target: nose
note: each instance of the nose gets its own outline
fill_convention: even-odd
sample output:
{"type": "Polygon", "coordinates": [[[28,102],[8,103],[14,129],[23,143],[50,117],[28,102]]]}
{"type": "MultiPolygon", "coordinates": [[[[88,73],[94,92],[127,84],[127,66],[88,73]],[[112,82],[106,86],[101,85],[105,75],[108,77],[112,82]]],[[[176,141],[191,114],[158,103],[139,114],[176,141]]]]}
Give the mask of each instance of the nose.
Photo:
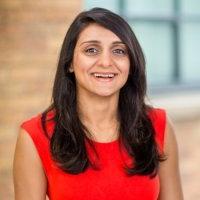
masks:
{"type": "Polygon", "coordinates": [[[112,66],[113,62],[111,53],[108,51],[104,51],[102,52],[101,52],[100,56],[99,54],[98,65],[101,67],[108,67],[112,66]]]}

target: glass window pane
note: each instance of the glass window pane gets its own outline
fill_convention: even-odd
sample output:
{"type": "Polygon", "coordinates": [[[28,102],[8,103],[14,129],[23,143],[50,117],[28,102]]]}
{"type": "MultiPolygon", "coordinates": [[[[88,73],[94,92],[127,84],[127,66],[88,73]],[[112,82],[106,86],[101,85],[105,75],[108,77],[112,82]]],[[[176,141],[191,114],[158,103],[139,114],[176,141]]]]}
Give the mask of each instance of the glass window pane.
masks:
{"type": "Polygon", "coordinates": [[[140,15],[145,14],[143,15],[149,14],[153,14],[153,15],[157,14],[161,14],[161,15],[165,14],[169,14],[173,13],[173,0],[125,0],[124,4],[125,8],[125,14],[126,12],[128,16],[135,15],[140,15]]]}
{"type": "Polygon", "coordinates": [[[146,58],[147,68],[147,78],[150,85],[163,84],[161,83],[166,84],[171,82],[173,75],[173,58],[174,60],[173,53],[173,41],[172,43],[173,35],[173,31],[170,25],[171,24],[163,23],[148,23],[150,22],[136,23],[136,22],[131,24],[135,33],[143,49],[146,58]]]}
{"type": "Polygon", "coordinates": [[[180,62],[182,71],[181,72],[181,77],[183,82],[188,82],[192,83],[196,82],[200,82],[200,49],[200,27],[199,23],[185,23],[187,24],[182,24],[180,27],[180,62]]]}
{"type": "Polygon", "coordinates": [[[84,6],[86,9],[87,10],[94,7],[99,7],[108,9],[114,12],[119,13],[119,5],[118,0],[116,3],[116,0],[85,0],[84,6]]]}
{"type": "Polygon", "coordinates": [[[198,0],[181,0],[180,2],[181,12],[185,14],[198,14],[199,16],[200,12],[200,1],[198,0]]]}

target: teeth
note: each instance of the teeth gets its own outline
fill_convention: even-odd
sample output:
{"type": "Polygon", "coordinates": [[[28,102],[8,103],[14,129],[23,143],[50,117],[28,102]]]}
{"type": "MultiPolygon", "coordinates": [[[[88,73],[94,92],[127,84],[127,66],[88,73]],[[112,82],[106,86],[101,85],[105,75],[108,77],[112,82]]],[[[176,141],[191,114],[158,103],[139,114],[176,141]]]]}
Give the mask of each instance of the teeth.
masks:
{"type": "Polygon", "coordinates": [[[100,77],[107,78],[109,77],[110,78],[114,77],[114,74],[106,74],[94,73],[95,78],[96,77],[100,77]]]}

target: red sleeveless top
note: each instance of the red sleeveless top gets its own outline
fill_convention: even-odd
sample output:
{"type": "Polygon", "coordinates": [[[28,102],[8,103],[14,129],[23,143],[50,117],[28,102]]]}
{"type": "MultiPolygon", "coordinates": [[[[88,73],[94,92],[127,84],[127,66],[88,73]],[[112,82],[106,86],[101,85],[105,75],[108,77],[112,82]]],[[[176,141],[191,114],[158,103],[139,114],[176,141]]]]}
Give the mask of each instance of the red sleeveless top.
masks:
{"type": "MultiPolygon", "coordinates": [[[[49,141],[44,134],[41,124],[41,114],[39,114],[25,121],[21,124],[21,127],[26,130],[32,139],[33,142],[41,159],[48,183],[48,187],[47,194],[50,200],[123,200],[121,199],[130,200],[156,200],[158,197],[160,188],[158,175],[151,179],[149,176],[143,176],[139,175],[131,176],[126,175],[123,168],[124,162],[129,163],[131,159],[126,151],[120,151],[119,146],[119,141],[117,140],[106,143],[94,142],[95,147],[99,156],[99,160],[101,164],[101,169],[97,171],[89,167],[85,172],[75,175],[66,173],[59,168],[57,166],[52,159],[49,149],[49,141]]],[[[155,138],[160,151],[163,151],[164,135],[166,120],[165,111],[162,109],[153,109],[150,113],[150,117],[153,123],[156,133],[155,138]]],[[[47,131],[52,132],[54,126],[54,122],[49,122],[47,126],[47,131]]],[[[90,155],[90,148],[88,148],[88,152],[90,155]]]]}

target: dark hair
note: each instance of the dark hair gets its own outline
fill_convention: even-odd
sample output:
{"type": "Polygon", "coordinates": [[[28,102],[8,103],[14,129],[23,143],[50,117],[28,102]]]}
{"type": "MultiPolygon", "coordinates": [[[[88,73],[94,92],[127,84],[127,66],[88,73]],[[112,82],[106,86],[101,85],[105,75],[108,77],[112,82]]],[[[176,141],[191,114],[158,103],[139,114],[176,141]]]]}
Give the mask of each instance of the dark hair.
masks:
{"type": "Polygon", "coordinates": [[[134,161],[134,165],[130,166],[125,165],[124,168],[128,175],[133,175],[137,174],[144,175],[151,175],[153,178],[157,173],[159,161],[163,161],[163,157],[159,153],[155,140],[155,131],[152,122],[147,114],[151,108],[145,104],[146,88],[145,61],[143,53],[135,35],[126,21],[118,15],[106,9],[98,8],[94,8],[90,10],[82,12],[75,18],[68,30],[63,43],[58,64],[53,90],[51,105],[42,113],[42,126],[46,135],[49,136],[46,129],[47,115],[50,111],[54,111],[54,116],[48,120],[53,120],[55,123],[53,134],[50,138],[50,148],[52,157],[63,170],[68,173],[77,174],[85,171],[89,165],[95,169],[99,169],[96,165],[90,161],[85,144],[85,140],[87,140],[97,155],[95,149],[90,140],[88,140],[87,134],[90,134],[86,127],[82,123],[79,117],[76,104],[76,89],[74,73],[69,73],[69,68],[73,58],[74,49],[80,33],[86,27],[92,23],[96,23],[110,30],[114,33],[124,42],[127,47],[130,61],[130,73],[127,81],[120,91],[118,109],[120,126],[119,135],[120,144],[123,144],[127,151],[134,161]]]}

